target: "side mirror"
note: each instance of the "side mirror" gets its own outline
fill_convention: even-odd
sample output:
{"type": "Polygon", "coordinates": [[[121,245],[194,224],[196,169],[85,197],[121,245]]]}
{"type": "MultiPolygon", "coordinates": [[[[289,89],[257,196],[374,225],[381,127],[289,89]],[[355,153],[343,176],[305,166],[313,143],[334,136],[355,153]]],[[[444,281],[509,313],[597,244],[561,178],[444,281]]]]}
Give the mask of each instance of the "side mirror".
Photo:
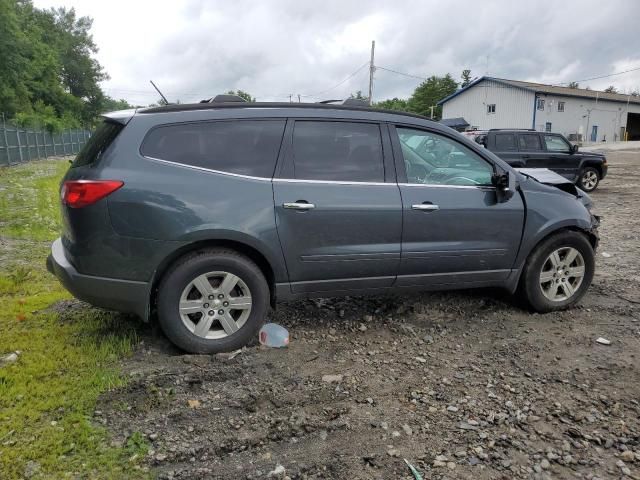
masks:
{"type": "Polygon", "coordinates": [[[571,153],[573,154],[578,152],[579,146],[577,144],[573,144],[571,147],[571,153]]]}
{"type": "Polygon", "coordinates": [[[516,180],[514,172],[504,171],[492,175],[492,183],[496,188],[497,202],[504,203],[513,197],[516,191],[516,180]]]}

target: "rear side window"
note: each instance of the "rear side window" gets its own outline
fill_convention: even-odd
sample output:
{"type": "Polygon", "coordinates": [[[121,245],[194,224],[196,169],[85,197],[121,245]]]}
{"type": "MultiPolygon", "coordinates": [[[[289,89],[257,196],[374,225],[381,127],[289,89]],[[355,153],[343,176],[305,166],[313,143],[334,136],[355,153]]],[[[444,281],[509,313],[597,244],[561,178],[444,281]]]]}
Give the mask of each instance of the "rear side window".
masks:
{"type": "Polygon", "coordinates": [[[201,167],[224,172],[267,178],[272,178],[285,125],[285,120],[236,120],[232,121],[198,122],[168,125],[152,129],[145,138],[141,147],[141,153],[145,156],[171,161],[191,166],[201,167]]]}
{"type": "Polygon", "coordinates": [[[569,153],[570,151],[570,145],[562,138],[557,136],[551,135],[545,135],[545,144],[548,151],[553,151],[569,153]]]}
{"type": "Polygon", "coordinates": [[[344,122],[318,121],[297,121],[294,128],[293,139],[294,173],[296,179],[335,181],[376,182],[384,182],[383,153],[379,126],[375,124],[344,122]]]}
{"type": "Polygon", "coordinates": [[[514,134],[495,134],[495,146],[498,151],[512,151],[517,150],[516,142],[514,134]]]}
{"type": "Polygon", "coordinates": [[[539,135],[535,134],[520,134],[519,137],[519,149],[523,151],[535,151],[542,150],[542,147],[539,135]]]}
{"type": "Polygon", "coordinates": [[[77,155],[71,167],[78,167],[92,164],[98,161],[102,155],[124,127],[122,124],[105,120],[97,128],[90,138],[77,155]]]}

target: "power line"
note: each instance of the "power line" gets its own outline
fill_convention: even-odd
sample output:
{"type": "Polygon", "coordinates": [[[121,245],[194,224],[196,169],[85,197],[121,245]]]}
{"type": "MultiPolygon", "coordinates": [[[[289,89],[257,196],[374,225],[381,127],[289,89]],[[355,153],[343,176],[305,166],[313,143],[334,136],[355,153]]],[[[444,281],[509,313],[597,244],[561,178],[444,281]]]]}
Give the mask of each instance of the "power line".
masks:
{"type": "Polygon", "coordinates": [[[384,70],[389,72],[412,78],[423,80],[427,80],[427,78],[410,74],[391,69],[384,67],[376,65],[375,68],[378,69],[384,70]]]}
{"type": "MultiPolygon", "coordinates": [[[[632,72],[635,71],[639,71],[640,67],[636,67],[638,68],[635,68],[620,72],[595,77],[579,80],[573,81],[577,83],[594,80],[606,78],[632,72]]],[[[562,85],[571,83],[573,82],[563,82],[556,84],[557,85],[562,85]]]]}
{"type": "Polygon", "coordinates": [[[337,84],[325,90],[309,95],[303,95],[301,96],[310,97],[316,97],[323,94],[335,89],[336,88],[340,86],[352,78],[357,74],[365,67],[370,65],[370,64],[369,60],[359,67],[351,74],[343,80],[337,84]]]}

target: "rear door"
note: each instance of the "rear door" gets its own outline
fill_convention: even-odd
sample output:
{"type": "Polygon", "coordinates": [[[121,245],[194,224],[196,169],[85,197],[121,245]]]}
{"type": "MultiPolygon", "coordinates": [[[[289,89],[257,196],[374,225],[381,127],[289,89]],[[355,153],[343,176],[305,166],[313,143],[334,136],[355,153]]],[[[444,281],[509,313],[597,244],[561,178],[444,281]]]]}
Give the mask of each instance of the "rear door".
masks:
{"type": "Polygon", "coordinates": [[[529,133],[517,133],[518,143],[518,147],[524,168],[549,168],[549,154],[544,150],[541,135],[535,132],[529,133]]]}
{"type": "Polygon", "coordinates": [[[520,244],[524,218],[524,207],[520,195],[514,195],[508,202],[498,203],[491,179],[494,172],[493,164],[452,137],[426,129],[402,126],[392,128],[392,139],[403,205],[402,258],[396,286],[474,286],[504,281],[510,273],[520,244]],[[424,139],[430,144],[440,146],[430,152],[418,152],[410,146],[416,143],[415,136],[424,139]]]}
{"type": "Polygon", "coordinates": [[[561,135],[553,134],[544,134],[544,140],[545,148],[549,156],[549,165],[548,167],[573,182],[577,177],[581,159],[581,155],[572,152],[571,145],[561,135]]]}
{"type": "Polygon", "coordinates": [[[491,150],[502,159],[511,165],[517,167],[524,166],[524,162],[518,148],[516,134],[512,132],[497,132],[490,134],[492,143],[491,150]]]}
{"type": "Polygon", "coordinates": [[[290,121],[286,131],[282,167],[273,184],[277,228],[293,292],[320,292],[391,286],[396,277],[400,261],[400,249],[402,222],[401,201],[393,167],[390,144],[386,126],[371,122],[301,119],[290,121]]]}

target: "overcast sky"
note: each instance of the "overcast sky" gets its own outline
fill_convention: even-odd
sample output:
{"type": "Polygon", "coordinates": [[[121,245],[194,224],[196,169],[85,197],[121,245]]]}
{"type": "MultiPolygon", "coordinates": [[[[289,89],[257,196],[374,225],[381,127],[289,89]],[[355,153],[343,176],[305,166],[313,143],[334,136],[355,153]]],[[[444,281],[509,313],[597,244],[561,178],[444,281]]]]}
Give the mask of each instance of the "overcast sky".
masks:
{"type": "MultiPolygon", "coordinates": [[[[232,89],[244,89],[261,100],[288,100],[289,95],[308,95],[303,100],[343,98],[358,90],[368,91],[368,68],[364,66],[346,82],[337,85],[369,61],[371,39],[376,41],[376,65],[420,77],[451,73],[457,81],[462,70],[470,67],[473,76],[489,75],[504,78],[552,83],[570,82],[640,67],[640,0],[586,1],[486,1],[481,2],[408,0],[379,1],[327,0],[240,0],[226,1],[188,0],[167,2],[138,0],[34,0],[37,7],[75,7],[77,14],[94,18],[92,33],[99,50],[97,57],[111,78],[102,85],[110,96],[145,106],[158,98],[148,81],[152,78],[170,100],[195,101],[232,89]]],[[[375,74],[374,100],[409,96],[420,80],[378,69],[375,74]]],[[[601,90],[612,84],[621,91],[640,90],[640,70],[622,75],[580,83],[601,90]]]]}

